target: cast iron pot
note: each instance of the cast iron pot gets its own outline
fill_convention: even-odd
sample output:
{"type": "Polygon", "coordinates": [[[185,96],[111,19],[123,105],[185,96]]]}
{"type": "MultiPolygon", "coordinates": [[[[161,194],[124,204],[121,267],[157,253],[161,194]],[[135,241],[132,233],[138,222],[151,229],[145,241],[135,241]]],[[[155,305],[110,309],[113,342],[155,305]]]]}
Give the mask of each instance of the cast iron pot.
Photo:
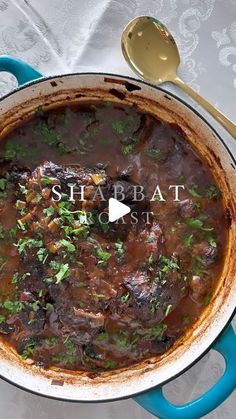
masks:
{"type": "Polygon", "coordinates": [[[189,106],[181,100],[164,90],[128,77],[96,73],[84,73],[50,77],[44,77],[24,62],[8,56],[1,56],[0,61],[0,70],[12,73],[16,78],[20,87],[0,100],[0,138],[18,124],[33,114],[41,105],[46,109],[65,103],[70,103],[93,99],[102,100],[110,100],[117,103],[134,104],[144,111],[148,111],[166,120],[180,125],[199,154],[208,162],[223,193],[225,209],[229,223],[229,238],[223,272],[216,291],[211,302],[193,328],[165,354],[157,359],[146,360],[134,366],[113,372],[106,372],[93,379],[88,377],[85,372],[77,373],[53,370],[45,371],[33,365],[29,366],[12,350],[1,342],[0,351],[0,373],[3,378],[20,387],[43,396],[69,401],[86,402],[112,401],[133,396],[137,402],[153,414],[163,418],[171,418],[192,419],[201,417],[215,408],[226,399],[236,386],[236,335],[229,324],[235,310],[236,294],[236,204],[235,200],[236,192],[235,162],[225,142],[207,122],[189,106]],[[212,388],[198,399],[182,406],[176,406],[168,402],[163,395],[161,386],[182,373],[204,355],[211,347],[223,354],[226,364],[224,374],[212,388]]]}

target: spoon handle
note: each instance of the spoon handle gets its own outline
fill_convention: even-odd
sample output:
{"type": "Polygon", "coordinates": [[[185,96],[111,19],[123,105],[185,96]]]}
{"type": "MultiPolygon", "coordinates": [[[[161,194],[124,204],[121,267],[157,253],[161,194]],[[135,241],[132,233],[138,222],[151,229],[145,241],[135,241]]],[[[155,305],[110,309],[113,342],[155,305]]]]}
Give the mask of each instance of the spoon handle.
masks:
{"type": "Polygon", "coordinates": [[[217,121],[223,125],[225,129],[229,132],[234,139],[236,139],[236,124],[235,124],[230,120],[222,113],[218,110],[206,100],[184,82],[178,77],[177,76],[171,80],[173,82],[179,87],[181,88],[190,96],[211,114],[217,121]]]}

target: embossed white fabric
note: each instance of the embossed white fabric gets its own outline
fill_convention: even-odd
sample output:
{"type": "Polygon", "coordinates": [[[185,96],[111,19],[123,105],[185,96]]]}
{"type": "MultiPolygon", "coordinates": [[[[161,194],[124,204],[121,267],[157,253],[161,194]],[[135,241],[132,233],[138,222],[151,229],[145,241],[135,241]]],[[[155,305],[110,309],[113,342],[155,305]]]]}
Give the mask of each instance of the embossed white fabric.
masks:
{"type": "MultiPolygon", "coordinates": [[[[133,75],[123,59],[120,49],[120,37],[122,29],[131,19],[139,15],[153,15],[166,24],[175,37],[179,47],[182,61],[179,73],[183,79],[232,119],[236,121],[236,0],[0,0],[0,54],[10,54],[24,59],[44,74],[49,75],[71,72],[101,71],[127,75],[133,75]]],[[[0,416],[6,419],[145,419],[153,417],[130,400],[98,405],[72,404],[44,399],[24,392],[0,380],[0,416]]],[[[212,350],[197,364],[186,373],[167,386],[166,392],[170,400],[176,403],[185,402],[198,396],[211,385],[223,373],[223,364],[221,358],[212,350]]],[[[206,417],[213,419],[235,419],[236,399],[235,392],[224,404],[206,417]]],[[[15,86],[14,77],[0,73],[0,96],[5,94],[15,86]]],[[[195,104],[194,105],[218,130],[226,139],[230,147],[236,153],[235,143],[214,120],[195,104]]],[[[166,84],[167,89],[175,92],[189,102],[194,103],[175,87],[166,84]]]]}

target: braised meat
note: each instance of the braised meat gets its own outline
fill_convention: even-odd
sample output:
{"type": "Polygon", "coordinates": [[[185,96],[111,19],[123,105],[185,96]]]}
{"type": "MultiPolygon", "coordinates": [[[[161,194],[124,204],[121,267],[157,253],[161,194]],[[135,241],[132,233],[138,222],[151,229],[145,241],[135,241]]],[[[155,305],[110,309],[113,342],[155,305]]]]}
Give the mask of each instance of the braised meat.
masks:
{"type": "Polygon", "coordinates": [[[0,152],[0,338],[14,348],[24,361],[28,358],[42,368],[52,367],[96,372],[128,366],[155,355],[162,354],[192,325],[210,301],[221,273],[227,236],[227,226],[220,192],[206,163],[199,158],[180,128],[127,106],[109,103],[86,103],[45,112],[39,110],[36,116],[14,130],[1,141],[0,152]],[[115,198],[130,207],[130,213],[112,223],[108,222],[109,198],[115,198]],[[170,185],[184,185],[177,203],[170,185]]]}

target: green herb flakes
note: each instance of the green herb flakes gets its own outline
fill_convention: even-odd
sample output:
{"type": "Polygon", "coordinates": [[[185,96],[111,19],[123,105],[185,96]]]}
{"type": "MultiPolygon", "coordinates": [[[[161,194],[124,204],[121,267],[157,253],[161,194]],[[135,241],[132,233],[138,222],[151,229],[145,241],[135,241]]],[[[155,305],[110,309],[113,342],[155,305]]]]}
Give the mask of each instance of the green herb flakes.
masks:
{"type": "Polygon", "coordinates": [[[120,300],[122,303],[126,303],[128,300],[130,296],[130,294],[128,293],[126,294],[121,296],[120,299],[120,300]]]}
{"type": "Polygon", "coordinates": [[[61,264],[60,269],[56,275],[55,274],[56,280],[56,284],[60,284],[62,281],[63,280],[68,277],[69,273],[69,266],[66,262],[66,264],[61,264]]]}
{"type": "Polygon", "coordinates": [[[206,198],[213,200],[216,200],[220,198],[221,197],[221,193],[218,187],[214,185],[212,185],[207,189],[206,194],[206,198]]]}
{"type": "Polygon", "coordinates": [[[7,310],[12,314],[18,313],[24,309],[24,303],[19,301],[4,300],[3,307],[7,310]]]}
{"type": "Polygon", "coordinates": [[[38,260],[44,264],[46,261],[48,257],[48,251],[47,249],[42,247],[42,248],[39,249],[37,253],[38,260]]]}
{"type": "Polygon", "coordinates": [[[97,342],[98,341],[102,341],[107,340],[108,336],[109,335],[105,332],[103,332],[99,333],[96,337],[97,342]]]}
{"type": "Polygon", "coordinates": [[[186,221],[186,225],[191,228],[194,229],[196,229],[204,231],[211,231],[214,229],[211,227],[205,226],[203,220],[199,218],[188,218],[186,221]]]}
{"type": "Polygon", "coordinates": [[[125,255],[125,251],[123,243],[120,239],[118,239],[115,244],[115,248],[119,256],[119,257],[123,257],[125,255]]]}
{"type": "Polygon", "coordinates": [[[190,195],[195,198],[201,198],[201,196],[199,192],[198,187],[197,185],[193,185],[187,189],[190,195]]]}
{"type": "Polygon", "coordinates": [[[166,318],[170,313],[171,312],[173,307],[172,304],[169,304],[166,308],[165,313],[166,318]]]}
{"type": "Polygon", "coordinates": [[[167,325],[162,323],[159,324],[147,330],[147,331],[145,335],[145,339],[154,339],[161,340],[162,337],[167,328],[167,325]]]}
{"type": "Polygon", "coordinates": [[[76,248],[74,244],[67,240],[63,239],[59,241],[60,245],[66,248],[68,252],[75,252],[76,250],[76,248]]]}
{"type": "Polygon", "coordinates": [[[43,212],[43,213],[48,217],[52,216],[55,212],[55,209],[51,206],[49,207],[44,209],[43,212]]]}
{"type": "Polygon", "coordinates": [[[45,310],[50,313],[54,311],[54,307],[53,304],[49,303],[46,303],[45,310]]]}
{"type": "Polygon", "coordinates": [[[194,242],[194,238],[193,234],[186,236],[183,240],[183,245],[186,247],[191,247],[194,242]]]}
{"type": "Polygon", "coordinates": [[[98,265],[102,265],[106,264],[109,259],[110,259],[111,255],[112,254],[106,251],[102,250],[103,249],[98,247],[97,246],[96,251],[98,258],[98,265]]]}
{"type": "Polygon", "coordinates": [[[28,247],[28,249],[35,248],[40,248],[44,245],[43,244],[42,240],[39,240],[26,237],[27,238],[21,238],[16,245],[20,254],[25,254],[26,256],[26,251],[28,247]]]}
{"type": "Polygon", "coordinates": [[[22,351],[21,358],[24,360],[28,359],[32,355],[34,355],[36,351],[36,347],[38,344],[38,340],[37,340],[33,338],[29,338],[25,343],[23,353],[22,351]]]}

